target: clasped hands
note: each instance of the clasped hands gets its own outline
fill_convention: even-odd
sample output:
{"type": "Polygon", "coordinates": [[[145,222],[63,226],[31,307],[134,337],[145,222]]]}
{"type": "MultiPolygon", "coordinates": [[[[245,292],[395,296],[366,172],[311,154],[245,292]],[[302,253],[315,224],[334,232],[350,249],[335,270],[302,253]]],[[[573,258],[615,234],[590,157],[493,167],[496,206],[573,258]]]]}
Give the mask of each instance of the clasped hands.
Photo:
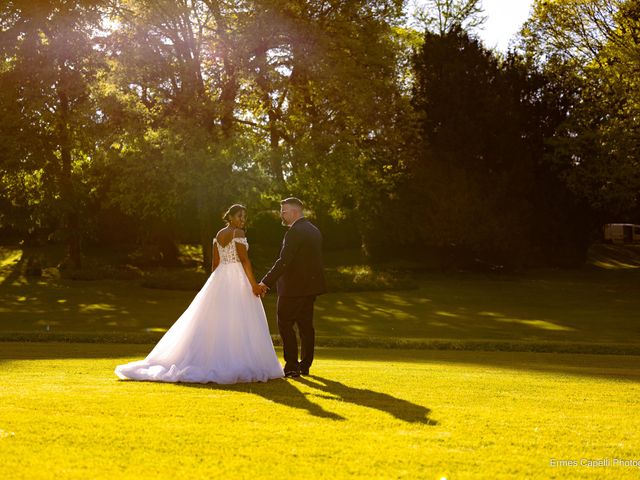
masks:
{"type": "Polygon", "coordinates": [[[269,288],[268,286],[261,282],[260,283],[253,286],[252,288],[254,295],[258,296],[262,298],[268,292],[269,288]]]}

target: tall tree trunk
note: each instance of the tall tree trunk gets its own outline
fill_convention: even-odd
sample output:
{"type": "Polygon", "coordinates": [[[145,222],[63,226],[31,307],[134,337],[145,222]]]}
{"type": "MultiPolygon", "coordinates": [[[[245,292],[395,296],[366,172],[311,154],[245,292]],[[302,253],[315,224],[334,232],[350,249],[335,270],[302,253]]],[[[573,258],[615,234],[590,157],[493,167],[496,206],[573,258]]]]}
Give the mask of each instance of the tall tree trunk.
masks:
{"type": "Polygon", "coordinates": [[[268,115],[268,125],[270,149],[269,159],[271,172],[279,187],[284,187],[284,177],[282,163],[282,153],[280,143],[282,136],[278,123],[281,115],[279,109],[273,105],[273,101],[270,95],[272,92],[267,76],[267,46],[264,40],[256,50],[256,63],[258,67],[258,73],[256,78],[256,82],[261,91],[261,98],[268,115]]]}
{"type": "MultiPolygon", "coordinates": [[[[232,140],[235,132],[235,113],[238,91],[240,86],[238,76],[238,66],[234,57],[234,48],[242,48],[230,34],[230,28],[226,12],[222,12],[220,7],[221,3],[216,0],[204,0],[214,18],[216,25],[216,30],[223,62],[224,76],[219,97],[221,108],[220,120],[223,141],[227,142],[232,140]]],[[[198,195],[199,234],[203,259],[203,267],[206,271],[210,271],[213,253],[212,242],[216,228],[213,222],[216,217],[216,209],[222,202],[222,193],[218,193],[214,200],[210,194],[206,195],[206,190],[216,186],[206,185],[200,185],[198,195]]],[[[230,168],[218,177],[221,183],[232,173],[230,168]]],[[[204,95],[204,83],[202,91],[204,95]]]]}
{"type": "Polygon", "coordinates": [[[236,99],[239,87],[237,67],[232,54],[235,42],[230,38],[228,22],[226,18],[221,11],[219,2],[212,0],[206,2],[215,20],[221,48],[225,78],[221,89],[220,100],[222,107],[221,122],[223,135],[225,139],[230,139],[233,134],[235,119],[234,115],[236,104],[236,99]]]}
{"type": "Polygon", "coordinates": [[[207,185],[201,184],[198,187],[197,200],[198,235],[203,258],[202,266],[205,272],[210,272],[211,268],[213,251],[212,248],[212,243],[215,233],[215,228],[212,222],[214,217],[213,208],[207,200],[206,189],[207,185]]]}
{"type": "MultiPolygon", "coordinates": [[[[296,90],[301,102],[300,109],[306,116],[311,144],[314,155],[320,158],[326,153],[322,151],[320,139],[320,113],[312,96],[311,89],[311,83],[312,75],[305,62],[308,62],[305,45],[296,45],[293,49],[293,66],[290,81],[293,89],[296,90]]],[[[293,161],[292,166],[294,176],[303,166],[293,161]]]]}
{"type": "Polygon", "coordinates": [[[68,246],[68,254],[73,266],[77,268],[81,268],[81,238],[79,220],[72,177],[71,140],[69,129],[70,105],[66,90],[68,86],[66,67],[63,60],[60,64],[59,86],[57,90],[59,105],[59,117],[58,134],[60,153],[60,164],[59,177],[64,216],[63,226],[68,246]]]}

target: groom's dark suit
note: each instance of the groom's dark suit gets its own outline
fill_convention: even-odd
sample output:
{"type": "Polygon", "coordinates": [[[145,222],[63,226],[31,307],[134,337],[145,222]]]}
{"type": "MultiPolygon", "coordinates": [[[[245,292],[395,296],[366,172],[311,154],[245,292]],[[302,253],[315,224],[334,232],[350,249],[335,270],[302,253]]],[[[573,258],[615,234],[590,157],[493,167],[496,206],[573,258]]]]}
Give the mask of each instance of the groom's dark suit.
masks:
{"type": "Polygon", "coordinates": [[[278,295],[277,308],[277,318],[279,331],[282,338],[285,362],[285,371],[302,369],[307,371],[312,363],[314,354],[315,334],[313,323],[313,307],[316,296],[326,292],[326,288],[322,262],[322,234],[310,221],[303,217],[293,223],[285,235],[279,257],[270,270],[261,281],[270,288],[276,285],[278,295]],[[301,360],[298,364],[298,350],[294,324],[298,325],[301,342],[301,360]]]}

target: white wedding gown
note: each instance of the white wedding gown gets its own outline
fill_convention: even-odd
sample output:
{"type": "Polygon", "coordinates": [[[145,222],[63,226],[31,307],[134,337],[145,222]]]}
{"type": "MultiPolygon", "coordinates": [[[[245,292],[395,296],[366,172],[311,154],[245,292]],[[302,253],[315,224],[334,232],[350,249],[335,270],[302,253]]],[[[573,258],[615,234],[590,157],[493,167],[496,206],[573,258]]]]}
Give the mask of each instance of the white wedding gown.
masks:
{"type": "Polygon", "coordinates": [[[214,239],[214,248],[218,248],[220,262],[189,306],[155,346],[145,359],[117,366],[115,370],[116,375],[122,379],[174,382],[234,384],[232,383],[263,381],[283,377],[284,373],[274,349],[261,299],[253,294],[251,286],[237,255],[236,242],[240,242],[249,247],[246,238],[235,238],[223,247],[214,239]]]}

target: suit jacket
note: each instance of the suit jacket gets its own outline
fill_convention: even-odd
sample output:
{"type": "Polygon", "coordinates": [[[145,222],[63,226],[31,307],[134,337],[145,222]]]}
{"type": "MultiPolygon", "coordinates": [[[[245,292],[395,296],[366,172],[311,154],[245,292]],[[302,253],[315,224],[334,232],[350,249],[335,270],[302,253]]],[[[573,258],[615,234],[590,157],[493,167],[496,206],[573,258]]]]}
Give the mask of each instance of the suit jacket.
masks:
{"type": "Polygon", "coordinates": [[[326,288],[322,260],[322,236],[319,230],[303,216],[293,224],[286,233],[284,237],[279,257],[267,274],[261,281],[271,289],[276,284],[278,296],[305,296],[318,295],[326,292],[326,288]]]}

